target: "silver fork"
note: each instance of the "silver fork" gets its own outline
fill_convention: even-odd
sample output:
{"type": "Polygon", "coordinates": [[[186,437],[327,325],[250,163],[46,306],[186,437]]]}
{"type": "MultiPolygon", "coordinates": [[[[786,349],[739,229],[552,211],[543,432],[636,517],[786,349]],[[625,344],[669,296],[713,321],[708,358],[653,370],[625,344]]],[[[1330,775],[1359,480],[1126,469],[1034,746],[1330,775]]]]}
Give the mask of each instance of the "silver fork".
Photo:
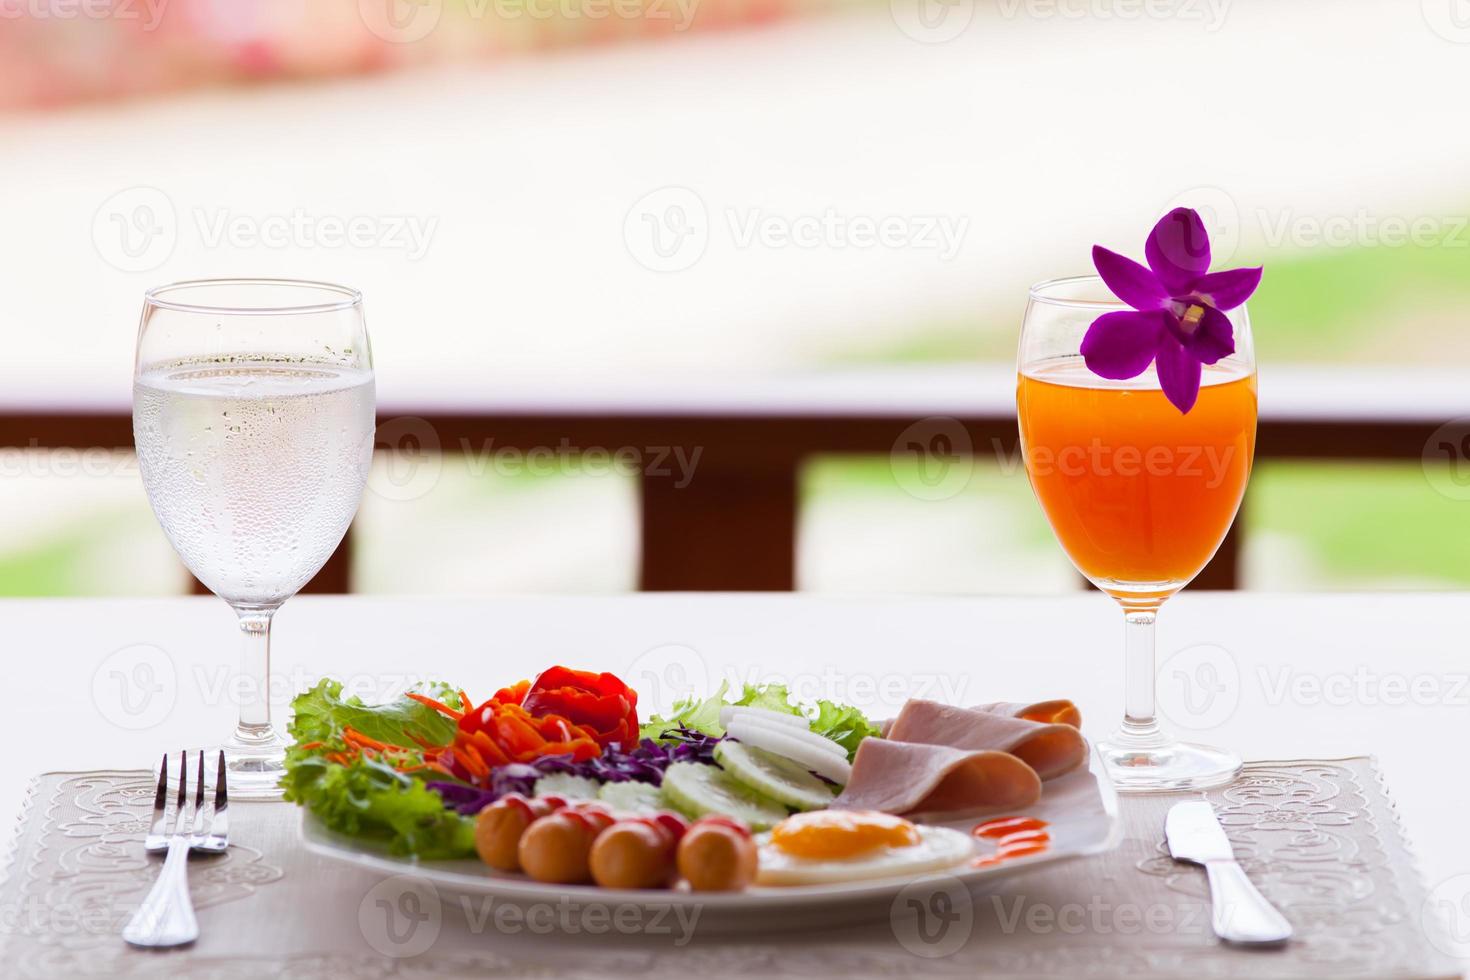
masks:
{"type": "Polygon", "coordinates": [[[123,931],[123,938],[132,945],[146,947],[171,947],[193,942],[199,935],[188,887],[187,862],[191,849],[218,854],[228,846],[227,792],[224,759],[220,752],[215,798],[210,819],[205,821],[203,751],[198,754],[197,790],[191,819],[187,796],[188,778],[186,753],[181,753],[178,794],[172,832],[167,829],[168,770],[167,755],[162,761],[151,826],[144,848],[151,852],[168,851],[162,871],[146,898],[123,931]]]}

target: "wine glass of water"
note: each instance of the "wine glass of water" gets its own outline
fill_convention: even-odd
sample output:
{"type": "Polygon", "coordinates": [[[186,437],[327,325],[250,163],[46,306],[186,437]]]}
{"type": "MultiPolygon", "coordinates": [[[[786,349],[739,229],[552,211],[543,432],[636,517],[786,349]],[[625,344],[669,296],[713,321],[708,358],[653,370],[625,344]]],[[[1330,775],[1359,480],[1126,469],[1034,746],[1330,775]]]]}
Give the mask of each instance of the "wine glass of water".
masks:
{"type": "Polygon", "coordinates": [[[235,733],[223,744],[233,796],[277,799],[286,743],[271,725],[269,695],[269,632],[274,612],[319,571],[341,541],[357,509],[370,465],[375,425],[375,385],[360,292],[343,286],[294,280],[240,279],[184,282],[152,289],[145,296],[135,358],[133,426],[139,466],[154,513],[179,556],[199,581],[230,604],[238,616],[243,645],[240,717],[235,733]]]}

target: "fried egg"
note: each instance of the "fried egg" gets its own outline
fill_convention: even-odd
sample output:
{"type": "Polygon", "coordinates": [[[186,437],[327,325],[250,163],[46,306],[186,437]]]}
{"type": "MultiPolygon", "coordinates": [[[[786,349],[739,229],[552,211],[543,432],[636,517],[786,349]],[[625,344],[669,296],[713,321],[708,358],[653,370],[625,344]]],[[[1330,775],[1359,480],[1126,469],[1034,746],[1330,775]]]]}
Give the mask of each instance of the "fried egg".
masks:
{"type": "Polygon", "coordinates": [[[948,828],[918,825],[899,817],[872,811],[843,811],[826,810],[795,814],[775,826],[769,833],[758,837],[759,865],[757,884],[771,886],[815,885],[909,876],[949,868],[974,858],[974,844],[968,835],[948,828]]]}

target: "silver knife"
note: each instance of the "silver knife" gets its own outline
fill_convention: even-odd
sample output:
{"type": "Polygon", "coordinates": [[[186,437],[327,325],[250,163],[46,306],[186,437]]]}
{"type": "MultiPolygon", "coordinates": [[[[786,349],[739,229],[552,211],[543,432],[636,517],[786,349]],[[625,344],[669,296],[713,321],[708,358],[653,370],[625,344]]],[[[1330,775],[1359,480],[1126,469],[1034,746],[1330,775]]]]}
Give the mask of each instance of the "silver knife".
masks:
{"type": "Polygon", "coordinates": [[[1207,871],[1212,903],[1212,927],[1217,936],[1228,942],[1248,944],[1283,943],[1291,937],[1292,929],[1289,923],[1253,886],[1235,859],[1231,846],[1208,801],[1200,800],[1175,804],[1166,815],[1165,832],[1169,848],[1174,859],[1203,865],[1207,871]]]}

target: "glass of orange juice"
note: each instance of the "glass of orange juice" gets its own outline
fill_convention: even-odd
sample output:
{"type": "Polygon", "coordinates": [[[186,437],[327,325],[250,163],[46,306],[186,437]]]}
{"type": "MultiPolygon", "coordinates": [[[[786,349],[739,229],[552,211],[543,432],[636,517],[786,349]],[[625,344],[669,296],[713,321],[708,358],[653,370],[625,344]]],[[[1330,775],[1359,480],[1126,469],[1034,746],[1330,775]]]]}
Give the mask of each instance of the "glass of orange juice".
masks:
{"type": "Polygon", "coordinates": [[[1125,792],[1194,789],[1227,783],[1240,772],[1240,757],[1226,750],[1177,741],[1160,727],[1155,717],[1154,623],[1160,605],[1192,580],[1215,554],[1237,514],[1251,470],[1257,419],[1257,380],[1248,318],[1243,305],[1228,312],[1235,334],[1235,353],[1204,367],[1197,401],[1187,414],[1167,401],[1153,366],[1129,380],[1109,380],[1091,373],[1078,350],[1091,321],[1110,311],[1127,309],[1099,278],[1090,276],[1042,282],[1031,290],[1019,347],[1017,404],[1023,457],[1031,485],[1062,547],[1081,574],[1122,606],[1125,619],[1126,681],[1124,722],[1098,749],[1117,787],[1125,792]]]}

